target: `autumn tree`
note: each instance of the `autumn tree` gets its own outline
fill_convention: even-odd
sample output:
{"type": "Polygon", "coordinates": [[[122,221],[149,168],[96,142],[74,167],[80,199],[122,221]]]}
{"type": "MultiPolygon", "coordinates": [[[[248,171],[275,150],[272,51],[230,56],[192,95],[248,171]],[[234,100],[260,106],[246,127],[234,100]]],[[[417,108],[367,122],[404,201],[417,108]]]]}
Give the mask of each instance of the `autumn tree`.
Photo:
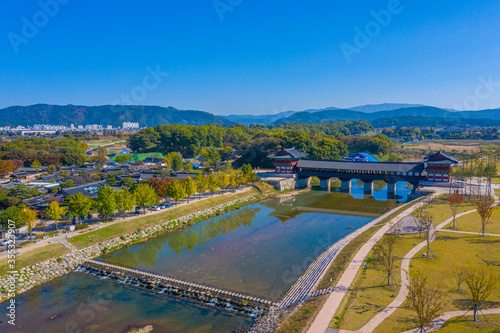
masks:
{"type": "Polygon", "coordinates": [[[67,207],[60,206],[60,204],[56,201],[51,201],[48,207],[45,211],[46,215],[52,219],[53,221],[54,219],[55,228],[57,231],[57,225],[60,220],[68,211],[67,207]]]}
{"type": "Polygon", "coordinates": [[[25,224],[29,227],[28,228],[30,235],[30,241],[32,237],[32,232],[34,225],[34,223],[37,219],[37,212],[28,207],[23,207],[19,212],[17,219],[18,219],[20,223],[25,224]]]}
{"type": "Polygon", "coordinates": [[[433,320],[440,316],[445,305],[444,300],[444,295],[437,286],[433,285],[423,273],[417,270],[413,270],[410,272],[406,272],[408,280],[408,294],[407,298],[412,305],[414,310],[417,314],[417,323],[420,332],[424,332],[426,326],[430,326],[433,320]]]}
{"type": "Polygon", "coordinates": [[[227,189],[228,185],[229,187],[230,178],[227,172],[219,172],[218,175],[218,183],[222,190],[227,189]]]}
{"type": "Polygon", "coordinates": [[[490,223],[490,218],[492,214],[494,201],[491,197],[487,196],[483,196],[478,198],[475,202],[475,206],[477,211],[480,216],[482,225],[481,226],[481,231],[482,237],[485,237],[485,231],[486,225],[490,223]]]}
{"type": "Polygon", "coordinates": [[[149,185],[144,183],[140,184],[135,188],[134,193],[136,200],[136,204],[143,209],[143,213],[145,213],[146,207],[155,205],[157,201],[157,195],[153,188],[149,185]]]}
{"type": "Polygon", "coordinates": [[[474,311],[474,321],[478,320],[477,314],[479,310],[481,304],[488,298],[491,293],[495,288],[497,283],[497,277],[493,269],[493,267],[484,265],[476,265],[474,266],[470,266],[467,270],[465,280],[469,290],[474,311]]]}
{"type": "Polygon", "coordinates": [[[159,178],[153,177],[148,180],[147,183],[154,189],[156,193],[159,197],[163,197],[167,196],[169,182],[167,179],[163,178],[159,178]]]}
{"type": "Polygon", "coordinates": [[[251,165],[249,164],[244,164],[241,169],[247,181],[253,181],[256,177],[255,173],[254,173],[251,165]]]}
{"type": "Polygon", "coordinates": [[[382,265],[386,273],[386,279],[383,281],[387,280],[387,285],[391,287],[392,279],[392,273],[394,269],[396,258],[394,254],[394,248],[398,240],[397,234],[386,234],[374,247],[374,252],[378,255],[379,261],[382,265]]]}
{"type": "Polygon", "coordinates": [[[182,184],[183,187],[186,195],[187,195],[188,199],[188,203],[189,203],[190,197],[196,193],[197,189],[197,185],[195,181],[196,180],[191,179],[191,177],[187,177],[182,184]]]}
{"type": "Polygon", "coordinates": [[[464,198],[458,193],[448,194],[447,198],[448,206],[449,204],[453,217],[453,229],[456,229],[456,216],[460,207],[464,201],[464,198]]]}
{"type": "Polygon", "coordinates": [[[39,160],[35,158],[32,163],[31,166],[34,170],[39,171],[42,169],[42,165],[39,160]]]}
{"type": "Polygon", "coordinates": [[[16,166],[14,162],[7,160],[0,160],[0,175],[12,173],[16,168],[16,166]]]}

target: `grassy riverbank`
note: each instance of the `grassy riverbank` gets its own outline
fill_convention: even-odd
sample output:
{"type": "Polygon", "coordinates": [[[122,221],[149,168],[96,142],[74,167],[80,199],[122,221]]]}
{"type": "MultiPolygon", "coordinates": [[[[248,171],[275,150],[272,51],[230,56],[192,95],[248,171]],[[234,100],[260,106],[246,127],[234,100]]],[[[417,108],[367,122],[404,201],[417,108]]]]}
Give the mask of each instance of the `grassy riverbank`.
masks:
{"type": "MultiPolygon", "coordinates": [[[[446,305],[443,311],[461,311],[466,312],[470,307],[470,295],[464,282],[462,292],[456,291],[456,284],[453,277],[453,271],[470,263],[490,263],[495,270],[496,274],[500,275],[500,269],[498,257],[500,250],[500,242],[498,237],[483,238],[479,236],[473,235],[438,233],[435,241],[431,243],[431,249],[434,259],[427,259],[421,256],[426,249],[422,249],[411,261],[411,269],[418,269],[426,274],[432,283],[436,283],[445,294],[446,305]]],[[[402,307],[398,309],[376,328],[375,332],[400,332],[416,327],[416,312],[409,308],[402,307]]],[[[500,307],[500,289],[496,288],[483,304],[483,309],[500,307]]],[[[496,330],[500,330],[500,326],[495,326],[496,330]]]]}
{"type": "Polygon", "coordinates": [[[259,194],[253,187],[251,190],[238,193],[219,196],[198,201],[171,209],[161,213],[149,215],[114,224],[73,237],[69,240],[76,248],[81,249],[96,244],[100,243],[111,238],[131,233],[138,230],[179,218],[183,216],[231,201],[236,200],[254,194],[259,194]]]}
{"type": "MultiPolygon", "coordinates": [[[[45,246],[38,248],[36,248],[16,256],[15,263],[15,271],[25,267],[69,253],[68,249],[59,243],[52,243],[45,246]]],[[[8,263],[8,258],[0,259],[0,276],[4,276],[10,270],[8,263]]]]}

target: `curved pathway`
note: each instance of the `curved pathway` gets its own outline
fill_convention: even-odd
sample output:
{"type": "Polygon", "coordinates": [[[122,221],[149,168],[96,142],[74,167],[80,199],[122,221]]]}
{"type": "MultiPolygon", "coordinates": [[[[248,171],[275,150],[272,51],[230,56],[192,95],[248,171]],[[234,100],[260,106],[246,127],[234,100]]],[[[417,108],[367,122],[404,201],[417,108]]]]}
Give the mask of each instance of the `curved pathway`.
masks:
{"type": "MultiPolygon", "coordinates": [[[[405,271],[409,271],[409,267],[410,261],[422,248],[426,246],[427,242],[425,241],[420,243],[406,254],[403,258],[401,264],[401,287],[399,292],[395,299],[390,304],[371,319],[359,330],[355,332],[371,332],[394,312],[398,308],[405,302],[408,294],[408,279],[405,271]]],[[[453,216],[438,225],[435,232],[442,231],[444,227],[453,221],[453,216]]],[[[457,214],[456,218],[475,212],[476,212],[476,209],[457,214]]],[[[493,190],[493,196],[495,201],[494,205],[499,205],[499,200],[493,190]]],[[[340,330],[340,332],[346,333],[351,331],[340,330]]],[[[463,311],[453,311],[458,313],[463,314],[463,311]]],[[[434,237],[431,241],[432,241],[436,238],[434,237]]],[[[478,234],[476,233],[469,233],[472,234],[478,234]]],[[[463,232],[466,233],[470,232],[463,232]]]]}
{"type": "MultiPolygon", "coordinates": [[[[471,310],[466,312],[462,311],[455,311],[447,312],[443,314],[439,317],[434,320],[431,327],[424,330],[424,332],[428,332],[435,331],[442,328],[447,321],[455,317],[458,317],[466,315],[471,315],[466,313],[471,312],[471,310]]],[[[484,314],[482,315],[493,314],[500,314],[500,308],[496,308],[494,309],[489,309],[481,310],[479,315],[484,314]]],[[[409,330],[402,333],[415,333],[420,332],[418,328],[409,330]]]]}
{"type": "MultiPolygon", "coordinates": [[[[322,333],[327,330],[330,322],[350,287],[358,271],[362,265],[366,257],[377,242],[392,226],[392,221],[398,221],[412,212],[418,207],[413,202],[412,206],[405,210],[387,223],[372,236],[361,248],[356,254],[342,275],[336,286],[327,290],[333,290],[307,332],[310,333],[322,333]]],[[[437,191],[422,202],[428,202],[441,193],[443,191],[437,191]]]]}

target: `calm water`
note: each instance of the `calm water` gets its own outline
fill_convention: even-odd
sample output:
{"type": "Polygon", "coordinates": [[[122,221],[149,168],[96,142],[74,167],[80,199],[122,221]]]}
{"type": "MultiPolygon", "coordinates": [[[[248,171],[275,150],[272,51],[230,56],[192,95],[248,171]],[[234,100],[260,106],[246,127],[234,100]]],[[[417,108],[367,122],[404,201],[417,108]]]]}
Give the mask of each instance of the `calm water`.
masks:
{"type": "MultiPolygon", "coordinates": [[[[221,216],[203,221],[188,229],[176,231],[102,257],[107,262],[149,270],[200,283],[275,300],[280,299],[315,258],[331,244],[395,206],[397,199],[386,200],[383,186],[376,188],[373,197],[362,196],[362,184],[353,184],[352,196],[338,192],[313,191],[298,196],[271,200],[249,205],[221,216]]],[[[151,294],[141,289],[97,278],[83,273],[75,272],[23,294],[16,299],[18,318],[16,332],[124,332],[151,324],[159,332],[225,332],[246,331],[252,324],[252,319],[183,300],[151,294]]],[[[400,201],[404,201],[408,191],[404,186],[397,186],[397,192],[400,201]]],[[[3,315],[0,324],[0,331],[13,331],[3,315]]]]}

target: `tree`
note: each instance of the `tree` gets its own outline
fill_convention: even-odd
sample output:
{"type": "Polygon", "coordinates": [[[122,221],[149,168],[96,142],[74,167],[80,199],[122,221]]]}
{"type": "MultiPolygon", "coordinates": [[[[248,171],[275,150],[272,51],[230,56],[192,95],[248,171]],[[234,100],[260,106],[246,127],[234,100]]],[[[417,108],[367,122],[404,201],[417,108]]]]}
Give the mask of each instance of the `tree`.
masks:
{"type": "Polygon", "coordinates": [[[33,224],[37,219],[37,215],[36,211],[33,210],[28,207],[23,207],[19,212],[17,218],[21,223],[26,224],[27,224],[30,235],[30,241],[32,238],[32,234],[33,224]]]}
{"type": "Polygon", "coordinates": [[[62,183],[61,182],[61,187],[63,188],[67,188],[74,187],[75,185],[73,179],[68,179],[66,182],[62,183]]]}
{"type": "Polygon", "coordinates": [[[461,195],[457,193],[452,193],[454,194],[449,194],[447,198],[447,201],[450,207],[453,217],[453,229],[456,229],[456,217],[458,210],[460,206],[464,201],[464,199],[461,195]]]}
{"type": "Polygon", "coordinates": [[[115,200],[117,209],[119,214],[122,214],[122,217],[125,218],[125,214],[126,212],[131,210],[135,207],[135,203],[136,199],[134,194],[129,191],[125,188],[123,188],[119,190],[114,192],[115,200]]]}
{"type": "Polygon", "coordinates": [[[211,174],[210,176],[209,174],[207,181],[208,185],[207,189],[211,192],[211,196],[213,196],[213,193],[219,190],[219,182],[218,178],[215,174],[211,174]]]}
{"type": "Polygon", "coordinates": [[[414,270],[410,272],[406,272],[409,281],[408,288],[408,300],[412,303],[413,307],[417,314],[417,322],[420,332],[424,332],[425,327],[430,325],[434,319],[440,316],[445,304],[443,299],[444,297],[443,293],[435,286],[429,282],[427,277],[421,272],[417,270],[414,270]]]}
{"type": "Polygon", "coordinates": [[[116,154],[115,162],[117,163],[124,164],[125,162],[129,162],[133,160],[131,155],[127,154],[118,154],[117,156],[116,154]]]}
{"type": "Polygon", "coordinates": [[[81,222],[90,211],[92,207],[92,199],[86,196],[79,192],[79,193],[73,195],[67,196],[69,212],[76,216],[78,216],[81,222]]]}
{"type": "Polygon", "coordinates": [[[173,157],[171,167],[173,171],[177,171],[182,169],[184,165],[183,159],[181,154],[180,153],[176,153],[173,157]]]}
{"type": "Polygon", "coordinates": [[[168,192],[168,188],[169,182],[167,179],[163,178],[159,178],[153,177],[148,180],[147,183],[154,189],[156,193],[159,197],[163,197],[167,196],[168,192]]]}
{"type": "Polygon", "coordinates": [[[433,227],[433,215],[429,213],[424,213],[422,217],[420,222],[426,239],[427,245],[427,251],[426,256],[428,260],[431,256],[430,244],[434,236],[433,227]]]}
{"type": "Polygon", "coordinates": [[[157,201],[157,195],[153,188],[149,185],[145,183],[141,184],[140,184],[135,188],[134,193],[136,201],[136,204],[143,209],[143,213],[145,214],[146,207],[155,205],[157,201]]]}
{"type": "Polygon", "coordinates": [[[39,161],[39,160],[35,158],[32,163],[31,166],[31,167],[37,171],[40,171],[42,169],[42,165],[39,161]]]}
{"type": "Polygon", "coordinates": [[[135,182],[130,176],[129,176],[122,178],[120,182],[121,184],[122,185],[130,189],[135,182]]]}
{"type": "Polygon", "coordinates": [[[453,276],[454,280],[456,284],[457,291],[458,293],[462,293],[461,286],[467,276],[467,269],[463,267],[455,267],[451,272],[451,274],[449,275],[453,276]]]}
{"type": "Polygon", "coordinates": [[[256,177],[255,173],[254,173],[251,165],[249,164],[244,164],[241,169],[247,181],[253,181],[256,177]]]}
{"type": "Polygon", "coordinates": [[[182,184],[184,188],[184,190],[188,198],[188,202],[189,204],[190,197],[196,193],[197,189],[197,185],[195,181],[189,177],[187,177],[182,184]]]}
{"type": "Polygon", "coordinates": [[[221,158],[217,149],[213,148],[214,147],[210,147],[208,148],[203,148],[201,152],[201,156],[205,159],[209,166],[213,166],[215,171],[218,171],[218,166],[220,166],[221,158]]]}
{"type": "Polygon", "coordinates": [[[52,165],[49,165],[45,171],[49,174],[50,174],[56,171],[57,169],[55,165],[54,164],[50,164],[52,165]]]}
{"type": "Polygon", "coordinates": [[[496,286],[498,278],[494,272],[493,267],[484,265],[471,266],[467,269],[466,274],[465,281],[469,289],[474,310],[474,321],[478,321],[477,313],[482,302],[484,302],[491,293],[496,286]]]}
{"type": "Polygon", "coordinates": [[[70,176],[70,175],[69,171],[65,170],[58,170],[57,172],[57,176],[58,175],[61,177],[66,178],[70,176]]]}
{"type": "Polygon", "coordinates": [[[204,175],[200,173],[195,176],[195,179],[197,187],[197,192],[199,193],[199,197],[201,197],[201,194],[207,190],[208,186],[207,179],[204,175]]]}
{"type": "Polygon", "coordinates": [[[114,192],[112,188],[108,185],[104,185],[98,192],[97,196],[95,200],[97,209],[99,213],[103,215],[106,221],[108,221],[108,217],[115,212],[117,207],[114,192]]]}
{"type": "Polygon", "coordinates": [[[7,160],[0,160],[0,175],[12,173],[16,168],[16,166],[14,162],[7,160]]]}
{"type": "Polygon", "coordinates": [[[485,237],[485,232],[486,225],[490,223],[490,218],[492,214],[493,210],[493,205],[494,201],[491,197],[487,196],[482,196],[477,199],[475,203],[476,209],[481,218],[481,224],[482,222],[481,231],[482,237],[485,237]]]}
{"type": "Polygon", "coordinates": [[[179,181],[180,180],[174,180],[168,187],[168,195],[173,198],[176,202],[185,198],[186,193],[184,188],[179,181]]]}
{"type": "Polygon", "coordinates": [[[65,215],[68,211],[67,207],[60,206],[58,202],[56,201],[51,201],[48,207],[45,211],[46,215],[52,219],[53,221],[54,219],[55,228],[57,231],[57,225],[61,218],[61,217],[65,215]]]}
{"type": "Polygon", "coordinates": [[[398,240],[398,236],[395,234],[386,234],[374,247],[374,251],[378,256],[381,263],[386,272],[387,285],[390,286],[392,281],[391,279],[396,259],[393,252],[396,244],[398,240]]]}
{"type": "Polygon", "coordinates": [[[228,173],[224,172],[220,172],[218,175],[218,182],[219,186],[223,189],[225,189],[228,187],[230,180],[228,173]]]}

